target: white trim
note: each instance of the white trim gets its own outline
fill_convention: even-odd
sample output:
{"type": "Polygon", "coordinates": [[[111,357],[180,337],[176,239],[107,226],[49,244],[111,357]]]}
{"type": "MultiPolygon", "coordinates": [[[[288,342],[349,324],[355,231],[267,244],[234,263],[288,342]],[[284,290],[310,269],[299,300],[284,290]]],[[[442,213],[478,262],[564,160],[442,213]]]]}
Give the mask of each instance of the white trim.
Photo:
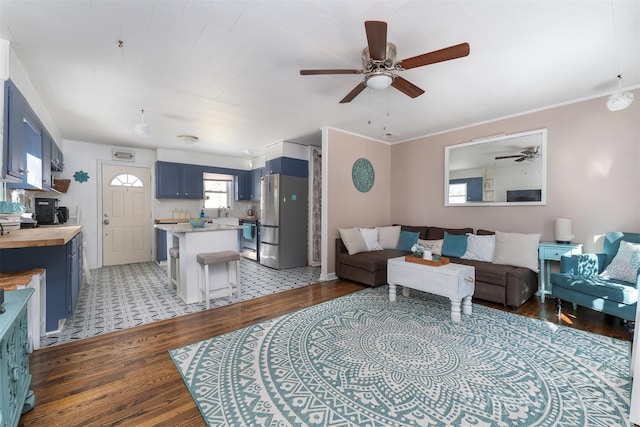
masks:
{"type": "MultiPolygon", "coordinates": [[[[445,134],[456,131],[482,125],[518,117],[552,109],[577,103],[610,96],[612,92],[606,92],[606,93],[589,97],[581,98],[574,100],[542,107],[508,115],[482,121],[445,130],[435,132],[392,143],[393,144],[398,144],[410,142],[421,139],[434,136],[445,134]]],[[[626,90],[631,90],[640,89],[640,85],[624,89],[626,90]]]]}
{"type": "Polygon", "coordinates": [[[329,152],[328,145],[329,141],[328,136],[329,127],[326,127],[321,128],[322,136],[322,147],[321,151],[323,156],[322,167],[321,200],[321,268],[320,281],[324,278],[328,277],[327,267],[328,257],[328,214],[329,210],[328,201],[328,175],[329,171],[328,166],[328,156],[329,152]]]}

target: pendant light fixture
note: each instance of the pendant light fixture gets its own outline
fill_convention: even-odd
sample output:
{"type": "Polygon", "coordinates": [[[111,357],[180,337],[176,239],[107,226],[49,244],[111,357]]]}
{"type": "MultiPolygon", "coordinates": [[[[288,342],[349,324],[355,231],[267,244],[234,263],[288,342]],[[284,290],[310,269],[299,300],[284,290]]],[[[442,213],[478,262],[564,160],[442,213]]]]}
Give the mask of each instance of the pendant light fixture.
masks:
{"type": "Polygon", "coordinates": [[[618,75],[618,91],[610,96],[609,97],[606,104],[607,108],[611,111],[617,111],[622,110],[630,106],[634,98],[633,94],[629,92],[623,92],[621,84],[622,80],[622,75],[618,75]]]}
{"type": "Polygon", "coordinates": [[[141,121],[134,126],[134,130],[136,134],[137,135],[141,137],[147,137],[151,135],[151,131],[150,127],[144,120],[144,110],[141,110],[141,121]]]}

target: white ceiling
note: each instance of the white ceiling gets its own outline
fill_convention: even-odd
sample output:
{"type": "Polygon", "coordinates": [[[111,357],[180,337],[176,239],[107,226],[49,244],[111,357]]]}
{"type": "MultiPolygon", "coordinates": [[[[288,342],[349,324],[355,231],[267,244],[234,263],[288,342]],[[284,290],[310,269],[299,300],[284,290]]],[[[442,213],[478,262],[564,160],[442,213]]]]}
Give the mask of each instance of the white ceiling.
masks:
{"type": "Polygon", "coordinates": [[[391,143],[536,109],[612,93],[617,89],[617,74],[623,74],[623,88],[640,88],[640,1],[223,1],[58,1],[0,0],[0,38],[9,40],[63,138],[116,145],[184,149],[175,136],[190,133],[201,141],[185,149],[248,158],[264,152],[264,147],[279,141],[319,142],[320,127],[331,126],[391,143]],[[361,51],[366,45],[364,20],[380,20],[388,22],[388,40],[397,46],[399,60],[468,41],[472,50],[468,57],[400,72],[403,77],[427,91],[413,100],[393,88],[380,91],[366,90],[349,104],[338,103],[363,77],[359,75],[299,76],[300,68],[361,68],[361,51]],[[133,130],[142,110],[153,135],[147,138],[137,136],[133,130]]]}

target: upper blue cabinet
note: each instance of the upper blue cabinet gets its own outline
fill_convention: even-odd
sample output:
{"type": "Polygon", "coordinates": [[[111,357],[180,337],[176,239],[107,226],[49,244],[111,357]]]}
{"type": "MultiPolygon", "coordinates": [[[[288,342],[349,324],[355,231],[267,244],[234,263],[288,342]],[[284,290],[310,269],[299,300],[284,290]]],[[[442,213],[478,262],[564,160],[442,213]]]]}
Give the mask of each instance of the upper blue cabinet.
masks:
{"type": "Polygon", "coordinates": [[[3,153],[2,178],[8,183],[6,187],[42,190],[49,191],[53,185],[51,171],[62,171],[63,161],[62,153],[29,105],[27,101],[11,80],[7,80],[4,84],[4,116],[3,153]]]}
{"type": "Polygon", "coordinates": [[[43,128],[38,118],[32,110],[24,97],[8,79],[5,84],[4,142],[4,155],[5,163],[3,169],[4,178],[11,184],[6,185],[11,188],[42,189],[42,179],[43,175],[42,158],[43,128]]]}
{"type": "Polygon", "coordinates": [[[156,198],[161,199],[203,199],[204,195],[203,180],[203,166],[158,161],[156,164],[156,198]]]}

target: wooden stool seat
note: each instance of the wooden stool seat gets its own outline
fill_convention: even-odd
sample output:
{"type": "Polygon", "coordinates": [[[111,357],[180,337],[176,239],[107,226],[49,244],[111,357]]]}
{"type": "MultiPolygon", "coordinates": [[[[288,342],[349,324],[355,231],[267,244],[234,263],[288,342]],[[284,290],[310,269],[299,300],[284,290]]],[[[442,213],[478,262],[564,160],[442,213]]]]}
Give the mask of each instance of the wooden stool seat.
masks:
{"type": "Polygon", "coordinates": [[[179,259],[180,255],[178,247],[173,247],[169,249],[169,273],[170,283],[178,290],[180,286],[180,266],[179,259]]]}
{"type": "Polygon", "coordinates": [[[204,299],[207,310],[210,308],[210,291],[209,266],[226,263],[227,267],[227,282],[226,286],[228,290],[228,296],[231,297],[233,289],[232,286],[233,284],[230,279],[230,263],[234,261],[236,269],[236,283],[235,283],[238,301],[240,298],[240,256],[238,252],[229,250],[225,251],[202,253],[197,254],[197,261],[200,266],[201,273],[199,276],[199,289],[201,296],[204,299]],[[200,276],[204,276],[204,280],[200,280],[200,276]]]}

